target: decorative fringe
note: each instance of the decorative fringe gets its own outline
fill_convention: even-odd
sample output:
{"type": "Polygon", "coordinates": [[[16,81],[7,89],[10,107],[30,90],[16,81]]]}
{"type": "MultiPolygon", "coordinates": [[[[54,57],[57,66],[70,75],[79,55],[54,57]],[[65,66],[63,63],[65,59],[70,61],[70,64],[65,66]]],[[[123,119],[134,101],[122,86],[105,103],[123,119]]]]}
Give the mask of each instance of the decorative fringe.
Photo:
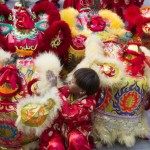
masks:
{"type": "Polygon", "coordinates": [[[98,149],[101,145],[108,144],[106,145],[111,146],[113,145],[115,141],[117,141],[122,144],[124,144],[128,147],[130,147],[134,146],[135,142],[135,137],[139,137],[143,138],[148,136],[149,134],[150,136],[150,130],[146,121],[144,112],[143,115],[138,117],[139,118],[135,118],[135,116],[128,118],[124,118],[120,116],[118,119],[116,116],[112,117],[107,115],[94,112],[93,119],[93,129],[92,134],[95,140],[95,143],[98,149]]]}
{"type": "MultiPolygon", "coordinates": [[[[68,25],[63,21],[56,21],[52,23],[50,27],[46,30],[43,38],[43,42],[45,43],[45,49],[42,50],[46,51],[44,50],[48,51],[52,51],[60,57],[62,58],[67,51],[68,51],[71,41],[71,32],[68,25]],[[52,46],[51,43],[56,37],[57,39],[57,35],[60,39],[60,44],[55,47],[52,46]],[[60,31],[60,36],[59,34],[60,31]]],[[[59,43],[54,43],[57,44],[59,43]]]]}

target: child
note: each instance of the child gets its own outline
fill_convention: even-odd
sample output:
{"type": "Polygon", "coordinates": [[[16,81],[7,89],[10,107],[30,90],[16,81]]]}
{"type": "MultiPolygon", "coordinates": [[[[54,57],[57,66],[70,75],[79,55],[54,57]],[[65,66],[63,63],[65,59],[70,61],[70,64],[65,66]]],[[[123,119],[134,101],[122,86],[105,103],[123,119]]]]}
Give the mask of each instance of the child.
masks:
{"type": "MultiPolygon", "coordinates": [[[[55,129],[49,129],[45,131],[41,137],[41,141],[40,148],[42,150],[46,149],[47,150],[65,150],[67,147],[67,150],[90,150],[88,139],[91,129],[91,114],[95,106],[96,102],[94,95],[97,91],[99,88],[100,81],[98,76],[96,72],[94,70],[87,68],[81,68],[74,72],[72,80],[68,83],[68,86],[65,86],[59,89],[60,92],[59,95],[63,102],[62,109],[58,118],[55,122],[53,126],[55,129]],[[56,130],[56,125],[58,128],[58,123],[60,131],[56,130]]],[[[47,72],[47,78],[50,83],[52,86],[56,86],[57,83],[57,79],[52,72],[47,72]]]]}

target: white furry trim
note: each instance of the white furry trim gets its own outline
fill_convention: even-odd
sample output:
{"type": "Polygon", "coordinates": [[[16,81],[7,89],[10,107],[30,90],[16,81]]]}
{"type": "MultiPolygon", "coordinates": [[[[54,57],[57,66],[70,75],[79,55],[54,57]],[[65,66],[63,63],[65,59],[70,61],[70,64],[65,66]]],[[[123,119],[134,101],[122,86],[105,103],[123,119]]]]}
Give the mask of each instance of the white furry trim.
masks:
{"type": "Polygon", "coordinates": [[[100,86],[102,87],[111,86],[117,86],[121,84],[123,79],[126,75],[125,67],[122,62],[117,59],[102,57],[98,55],[96,55],[90,58],[86,59],[85,59],[79,64],[77,66],[69,75],[68,73],[67,80],[67,81],[71,80],[73,74],[77,69],[82,68],[90,68],[96,71],[99,77],[101,82],[100,86]],[[104,63],[110,64],[108,63],[113,64],[115,70],[119,71],[118,72],[115,77],[110,77],[102,73],[101,68],[100,70],[100,65],[106,64],[104,63]]]}
{"type": "Polygon", "coordinates": [[[90,68],[90,64],[89,59],[83,59],[76,67],[75,69],[68,74],[66,80],[67,82],[71,80],[73,75],[75,71],[81,68],[90,68]]]}
{"type": "Polygon", "coordinates": [[[39,149],[39,141],[38,140],[31,143],[27,144],[24,146],[23,145],[23,150],[32,150],[39,149]]]}
{"type": "Polygon", "coordinates": [[[150,69],[147,65],[144,70],[144,75],[146,76],[147,80],[148,89],[146,90],[150,91],[150,69]]]}
{"type": "Polygon", "coordinates": [[[140,48],[142,51],[143,53],[144,51],[145,56],[149,56],[150,58],[150,50],[143,46],[140,46],[140,48]]]}
{"type": "MultiPolygon", "coordinates": [[[[150,88],[150,68],[147,64],[144,70],[144,74],[147,78],[147,81],[148,89],[147,89],[149,92],[150,88]]],[[[140,48],[142,51],[143,53],[144,51],[145,56],[146,56],[150,57],[150,50],[143,46],[140,46],[140,48]]],[[[145,64],[146,64],[146,63],[145,62],[145,64]]]]}
{"type": "Polygon", "coordinates": [[[101,87],[112,86],[118,86],[118,84],[122,83],[123,78],[126,76],[125,66],[123,66],[122,62],[116,59],[111,58],[107,58],[103,57],[95,56],[95,59],[90,66],[90,68],[91,68],[96,71],[100,79],[101,83],[101,87]],[[105,63],[109,65],[110,64],[111,66],[111,63],[117,73],[115,76],[110,77],[102,73],[101,68],[100,70],[100,65],[103,65],[103,63],[105,67],[105,63]]]}
{"type": "Polygon", "coordinates": [[[34,132],[36,136],[40,136],[44,130],[51,126],[53,122],[58,115],[58,114],[61,109],[62,102],[61,101],[58,95],[58,91],[57,88],[53,87],[55,88],[53,88],[48,92],[44,95],[44,97],[37,96],[29,97],[26,98],[21,100],[17,105],[17,113],[18,117],[15,124],[16,124],[17,128],[22,131],[26,134],[28,134],[32,132],[33,134],[34,132]],[[49,112],[49,114],[45,121],[41,126],[37,127],[32,127],[24,125],[21,120],[21,112],[22,108],[28,104],[33,103],[39,103],[44,105],[47,101],[50,98],[54,99],[56,104],[49,112]]]}
{"type": "Polygon", "coordinates": [[[9,60],[11,56],[12,55],[8,52],[5,52],[1,47],[0,49],[0,63],[2,63],[2,64],[9,60]]]}
{"type": "Polygon", "coordinates": [[[150,136],[150,132],[147,122],[146,124],[145,114],[143,113],[142,115],[142,112],[140,117],[134,118],[136,116],[133,116],[128,119],[121,118],[121,114],[119,118],[114,116],[115,117],[111,117],[112,113],[110,116],[108,116],[104,114],[100,114],[95,112],[93,115],[93,129],[92,134],[95,140],[96,146],[100,146],[102,144],[108,144],[106,145],[111,146],[116,143],[114,142],[117,141],[122,144],[124,144],[128,147],[130,147],[134,146],[136,137],[140,137],[143,138],[148,136],[149,134],[150,136]]]}
{"type": "Polygon", "coordinates": [[[54,53],[51,52],[47,53],[39,54],[39,55],[35,60],[35,65],[38,71],[38,72],[43,73],[44,73],[48,70],[52,70],[55,75],[59,75],[60,72],[62,68],[60,62],[59,58],[54,54],[54,53]]]}
{"type": "Polygon", "coordinates": [[[62,68],[59,58],[53,53],[52,52],[46,53],[41,54],[35,59],[35,63],[36,69],[39,74],[38,90],[39,88],[40,90],[39,92],[42,94],[48,91],[49,91],[49,90],[51,86],[49,82],[47,81],[46,76],[46,72],[49,70],[53,71],[54,74],[58,77],[60,72],[62,68]]]}
{"type": "Polygon", "coordinates": [[[98,73],[101,82],[101,86],[104,87],[109,85],[110,86],[118,86],[122,81],[122,80],[126,75],[125,67],[121,61],[116,58],[108,58],[104,56],[104,51],[103,47],[104,45],[103,43],[98,36],[93,34],[86,40],[85,45],[86,46],[85,53],[85,57],[77,66],[68,76],[67,79],[68,82],[70,80],[73,74],[77,69],[82,68],[90,68],[94,70],[98,73]],[[100,65],[103,65],[104,63],[109,64],[109,63],[113,65],[115,70],[117,70],[117,72],[116,76],[112,77],[106,76],[108,75],[103,74],[100,68],[100,65]]]}
{"type": "Polygon", "coordinates": [[[85,42],[85,48],[86,46],[85,53],[85,58],[90,57],[93,55],[98,55],[96,54],[104,56],[104,51],[103,46],[104,48],[104,44],[97,35],[93,34],[89,37],[88,37],[86,41],[85,42]]]}

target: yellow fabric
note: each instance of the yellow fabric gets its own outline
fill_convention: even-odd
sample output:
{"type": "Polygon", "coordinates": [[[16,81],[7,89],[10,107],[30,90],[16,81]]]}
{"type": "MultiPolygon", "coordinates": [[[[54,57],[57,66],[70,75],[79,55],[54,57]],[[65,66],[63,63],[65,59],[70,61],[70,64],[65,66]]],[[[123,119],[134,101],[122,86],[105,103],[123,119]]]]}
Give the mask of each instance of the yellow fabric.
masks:
{"type": "Polygon", "coordinates": [[[37,127],[41,125],[45,122],[46,119],[49,114],[49,112],[54,106],[56,104],[53,99],[49,98],[47,103],[43,105],[44,104],[36,103],[30,103],[23,107],[21,111],[21,117],[22,123],[26,125],[27,126],[33,127],[37,127]]]}

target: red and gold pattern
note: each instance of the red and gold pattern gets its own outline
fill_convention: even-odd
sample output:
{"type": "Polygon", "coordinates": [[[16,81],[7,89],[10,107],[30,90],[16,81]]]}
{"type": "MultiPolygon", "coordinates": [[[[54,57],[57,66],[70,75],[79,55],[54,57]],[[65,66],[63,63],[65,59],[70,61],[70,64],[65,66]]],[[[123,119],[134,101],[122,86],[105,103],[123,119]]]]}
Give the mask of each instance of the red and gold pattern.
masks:
{"type": "Polygon", "coordinates": [[[5,96],[7,97],[16,95],[17,93],[21,91],[22,87],[22,81],[19,75],[19,73],[17,69],[14,65],[8,65],[8,66],[1,68],[0,71],[1,76],[0,79],[0,94],[1,96],[5,96]]]}
{"type": "Polygon", "coordinates": [[[140,98],[138,93],[134,92],[131,92],[124,94],[120,100],[120,106],[122,107],[122,111],[125,112],[129,112],[129,113],[133,111],[134,109],[138,107],[139,103],[138,101],[139,99],[140,98]]]}
{"type": "Polygon", "coordinates": [[[50,144],[48,143],[56,144],[56,142],[59,146],[57,147],[61,149],[58,150],[64,150],[65,148],[65,146],[69,150],[88,149],[90,149],[89,146],[87,139],[92,126],[91,125],[91,114],[96,104],[96,102],[94,96],[86,96],[80,99],[78,99],[76,103],[69,104],[68,101],[69,96],[70,98],[70,93],[68,87],[63,87],[58,90],[60,90],[60,94],[59,95],[62,100],[63,104],[62,107],[62,111],[60,115],[57,120],[55,120],[53,127],[53,128],[48,129],[42,134],[40,144],[40,149],[42,150],[46,149],[45,148],[50,150],[52,148],[50,144]],[[60,124],[60,130],[61,134],[58,134],[58,131],[55,131],[59,128],[58,124],[60,124]],[[64,145],[64,141],[60,140],[63,137],[65,140],[66,145],[64,145]],[[76,140],[80,140],[80,144],[76,144],[79,142],[76,143],[76,140]],[[45,140],[45,136],[48,139],[50,140],[45,140]],[[56,139],[56,135],[57,133],[57,137],[56,139]]]}
{"type": "Polygon", "coordinates": [[[118,71],[119,71],[113,64],[109,63],[103,63],[105,64],[101,65],[100,64],[101,72],[107,76],[112,77],[116,78],[114,77],[118,75],[118,71]]]}
{"type": "MultiPolygon", "coordinates": [[[[20,100],[26,98],[31,94],[36,94],[36,89],[35,85],[39,76],[37,72],[36,72],[38,68],[35,69],[35,63],[34,65],[35,58],[38,54],[46,51],[48,52],[52,51],[60,57],[58,58],[62,58],[67,51],[70,45],[71,37],[70,30],[68,26],[65,22],[60,20],[60,16],[58,10],[54,4],[48,1],[41,1],[35,4],[32,10],[35,13],[34,16],[30,14],[28,9],[22,6],[15,10],[14,17],[13,15],[15,21],[12,25],[8,24],[8,25],[4,24],[5,21],[1,23],[1,29],[9,28],[8,32],[1,31],[4,38],[1,38],[2,42],[5,43],[6,51],[13,53],[17,53],[18,57],[14,63],[16,67],[12,68],[8,65],[0,67],[0,76],[1,74],[0,83],[0,111],[1,115],[0,119],[3,121],[0,121],[0,147],[6,148],[13,148],[15,149],[24,147],[22,146],[38,139],[32,134],[26,135],[18,130],[15,124],[17,117],[17,106],[20,100]],[[43,16],[46,16],[44,21],[43,16]],[[43,17],[40,17],[42,13],[43,17]]],[[[45,109],[39,108],[39,112],[42,116],[37,113],[33,114],[29,111],[29,115],[26,115],[27,119],[31,120],[34,126],[35,126],[37,120],[41,119],[40,125],[44,122],[45,109]],[[33,120],[29,118],[34,116],[35,117],[33,120]],[[40,115],[36,118],[35,116],[40,115]]],[[[0,9],[0,15],[6,13],[7,18],[8,9],[0,9]]],[[[51,102],[47,104],[46,109],[50,109],[55,104],[51,102]]],[[[28,122],[25,117],[25,121],[28,126],[28,122]]],[[[0,3],[0,7],[3,8],[2,6],[0,3]]],[[[56,115],[54,113],[52,116],[56,115]]]]}

